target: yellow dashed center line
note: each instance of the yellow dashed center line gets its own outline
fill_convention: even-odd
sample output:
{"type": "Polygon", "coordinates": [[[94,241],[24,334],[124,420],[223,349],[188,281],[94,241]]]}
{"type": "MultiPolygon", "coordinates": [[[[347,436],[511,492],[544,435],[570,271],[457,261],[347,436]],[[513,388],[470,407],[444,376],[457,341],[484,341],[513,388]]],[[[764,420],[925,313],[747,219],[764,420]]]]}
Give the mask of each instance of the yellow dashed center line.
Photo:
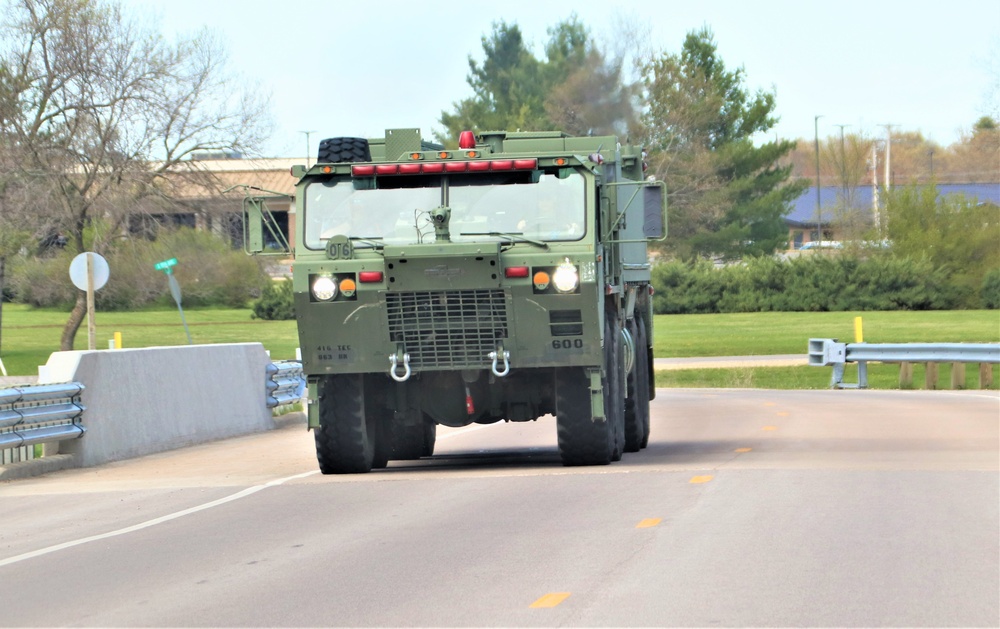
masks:
{"type": "Polygon", "coordinates": [[[790,415],[790,413],[788,412],[778,412],[777,415],[781,417],[786,417],[790,415]]]}
{"type": "Polygon", "coordinates": [[[556,592],[554,593],[549,593],[543,596],[530,605],[530,608],[551,608],[558,605],[571,595],[569,592],[556,592]]]}
{"type": "Polygon", "coordinates": [[[713,475],[701,475],[699,476],[695,476],[690,479],[690,483],[694,484],[703,483],[707,483],[713,479],[713,475]]]}
{"type": "Polygon", "coordinates": [[[639,522],[636,526],[636,528],[648,528],[657,526],[661,522],[661,518],[646,518],[639,522]]]}
{"type": "Polygon", "coordinates": [[[767,406],[775,406],[778,405],[774,402],[766,402],[762,405],[767,406]]]}
{"type": "Polygon", "coordinates": [[[775,426],[765,426],[761,429],[767,431],[773,431],[777,429],[777,427],[775,426]]]}
{"type": "Polygon", "coordinates": [[[749,447],[745,447],[743,448],[738,448],[734,450],[734,452],[739,453],[744,453],[749,452],[753,449],[749,447]]]}

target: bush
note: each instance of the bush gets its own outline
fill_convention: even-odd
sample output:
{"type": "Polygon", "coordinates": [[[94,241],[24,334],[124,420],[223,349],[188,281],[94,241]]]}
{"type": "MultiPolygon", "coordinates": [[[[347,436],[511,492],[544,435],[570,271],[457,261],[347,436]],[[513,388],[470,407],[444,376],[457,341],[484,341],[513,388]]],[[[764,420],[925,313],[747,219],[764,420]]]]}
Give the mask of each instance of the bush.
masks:
{"type": "MultiPolygon", "coordinates": [[[[96,307],[104,311],[141,309],[152,304],[174,306],[165,274],[154,269],[155,263],[171,258],[177,258],[179,262],[172,268],[182,291],[182,303],[186,306],[219,306],[242,309],[271,282],[257,260],[229,247],[228,243],[207,232],[183,228],[162,233],[155,242],[136,238],[119,241],[102,254],[107,259],[110,270],[109,281],[95,295],[96,307]]],[[[21,259],[11,265],[10,282],[16,301],[39,307],[70,308],[75,301],[78,291],[69,280],[68,269],[75,252],[65,251],[53,257],[21,259]]]]}
{"type": "Polygon", "coordinates": [[[252,303],[252,318],[267,320],[290,320],[295,318],[293,284],[290,278],[280,281],[275,281],[264,287],[261,297],[252,303]]]}
{"type": "Polygon", "coordinates": [[[1000,309],[1000,268],[995,268],[986,274],[982,283],[980,294],[981,303],[984,308],[991,309],[1000,309]]]}
{"type": "Polygon", "coordinates": [[[812,256],[783,261],[771,258],[754,258],[741,264],[717,268],[705,261],[691,263],[671,262],[659,265],[653,269],[654,309],[658,314],[680,314],[779,311],[848,311],[949,309],[959,304],[959,296],[944,270],[934,268],[929,260],[898,259],[887,256],[864,258],[843,255],[835,257],[812,256]]]}

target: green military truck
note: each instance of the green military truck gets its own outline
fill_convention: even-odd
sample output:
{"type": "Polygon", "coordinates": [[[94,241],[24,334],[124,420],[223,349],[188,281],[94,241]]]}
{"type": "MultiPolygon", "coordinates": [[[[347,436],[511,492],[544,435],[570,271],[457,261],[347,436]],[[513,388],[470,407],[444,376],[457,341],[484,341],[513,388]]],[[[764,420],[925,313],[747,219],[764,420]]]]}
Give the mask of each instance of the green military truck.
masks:
{"type": "MultiPolygon", "coordinates": [[[[433,455],[437,425],[456,427],[505,421],[522,422],[554,414],[560,456],[565,465],[605,465],[646,446],[649,436],[649,402],[653,397],[651,285],[646,241],[666,236],[666,198],[663,183],[645,179],[642,149],[622,144],[613,136],[573,137],[557,132],[462,132],[457,150],[422,141],[419,129],[391,129],[381,139],[333,138],[321,142],[316,165],[291,168],[296,178],[293,285],[302,363],[308,382],[308,425],[314,432],[319,469],[324,473],[363,473],[396,461],[433,455]]],[[[274,226],[262,196],[246,198],[245,227],[248,252],[263,253],[268,226],[274,226]]]]}

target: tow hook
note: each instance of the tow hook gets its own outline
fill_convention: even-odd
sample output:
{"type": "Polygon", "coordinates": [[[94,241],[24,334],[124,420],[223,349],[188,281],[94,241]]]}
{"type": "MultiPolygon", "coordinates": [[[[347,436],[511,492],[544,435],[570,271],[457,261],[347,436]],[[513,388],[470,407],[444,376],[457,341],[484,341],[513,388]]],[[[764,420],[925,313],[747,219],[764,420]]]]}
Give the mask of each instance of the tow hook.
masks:
{"type": "Polygon", "coordinates": [[[391,365],[389,374],[392,379],[398,382],[404,382],[410,378],[411,374],[411,370],[409,365],[410,357],[408,353],[402,353],[402,359],[404,371],[401,375],[397,375],[397,369],[399,360],[396,353],[389,356],[389,360],[391,365]]]}
{"type": "Polygon", "coordinates": [[[491,369],[492,373],[498,377],[503,377],[509,374],[510,368],[509,360],[510,352],[503,349],[503,345],[501,344],[496,351],[491,352],[487,355],[492,361],[491,369]],[[497,366],[498,360],[502,359],[504,368],[503,371],[498,371],[497,366]]]}

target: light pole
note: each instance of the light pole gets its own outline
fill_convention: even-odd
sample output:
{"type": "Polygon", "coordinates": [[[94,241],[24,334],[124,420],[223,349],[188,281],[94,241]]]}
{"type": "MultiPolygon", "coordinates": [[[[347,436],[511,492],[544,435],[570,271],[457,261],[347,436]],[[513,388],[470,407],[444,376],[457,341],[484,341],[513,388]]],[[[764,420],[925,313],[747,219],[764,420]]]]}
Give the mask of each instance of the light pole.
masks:
{"type": "Polygon", "coordinates": [[[840,129],[841,156],[840,171],[842,187],[842,197],[843,209],[846,210],[848,205],[847,196],[846,162],[845,138],[844,133],[844,128],[850,126],[846,124],[836,124],[840,129]]]}
{"type": "Polygon", "coordinates": [[[311,153],[311,146],[309,140],[312,133],[317,132],[314,130],[309,131],[299,131],[306,136],[306,143],[307,147],[306,154],[306,167],[309,168],[309,157],[311,153]]]}
{"type": "Polygon", "coordinates": [[[816,209],[818,246],[822,246],[823,237],[822,232],[820,192],[820,157],[818,137],[818,121],[823,115],[815,115],[814,120],[815,146],[816,187],[816,209]]]}

